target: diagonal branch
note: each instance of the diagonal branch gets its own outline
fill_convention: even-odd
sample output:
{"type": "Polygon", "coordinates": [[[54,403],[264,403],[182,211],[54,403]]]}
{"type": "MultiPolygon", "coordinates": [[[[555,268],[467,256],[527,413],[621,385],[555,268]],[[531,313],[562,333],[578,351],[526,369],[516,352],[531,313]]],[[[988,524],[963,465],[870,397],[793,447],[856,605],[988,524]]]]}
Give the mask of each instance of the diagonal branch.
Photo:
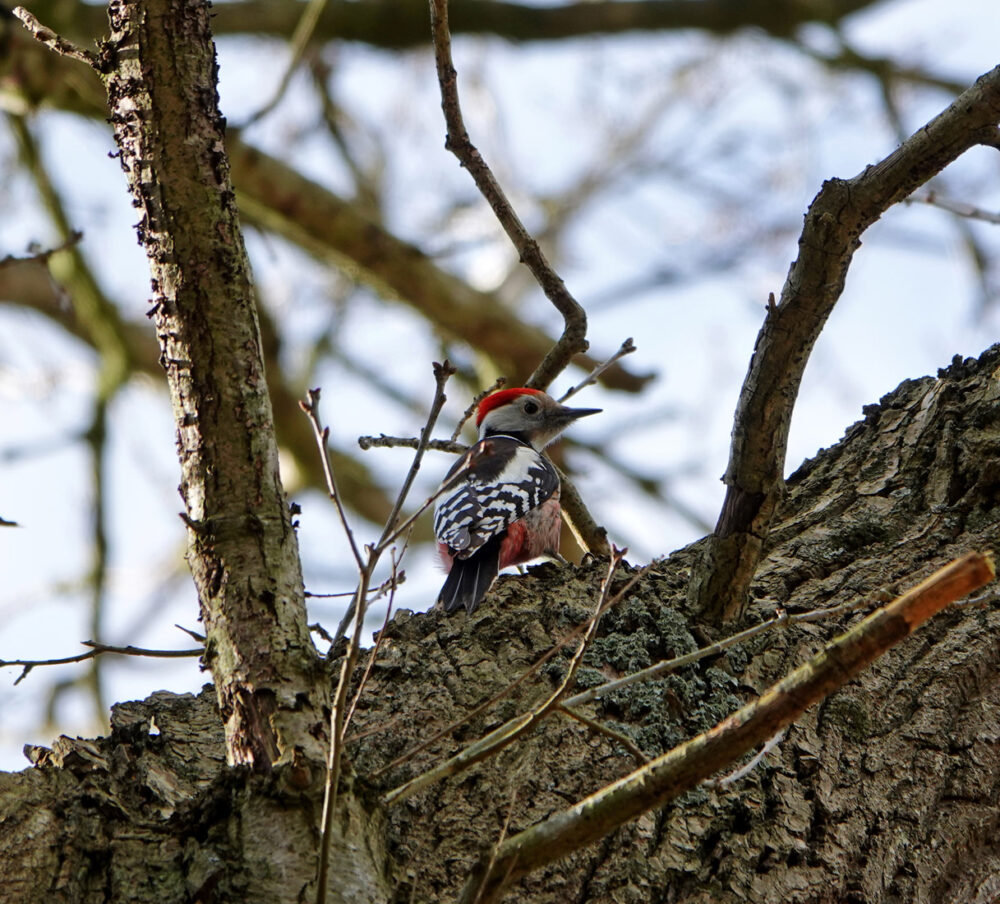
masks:
{"type": "Polygon", "coordinates": [[[791,415],[809,354],[844,288],[847,272],[863,232],[891,208],[975,145],[1000,146],[1000,65],[983,76],[942,113],[910,137],[888,157],[849,180],[828,179],[809,208],[799,243],[799,258],[792,264],[778,304],[771,298],[736,408],[730,457],[724,480],[728,490],[714,533],[692,575],[688,599],[709,621],[740,618],[777,503],[783,494],[783,475],[791,415]]]}
{"type": "Polygon", "coordinates": [[[482,904],[498,901],[506,885],[536,869],[596,841],[642,813],[665,804],[761,744],[798,718],[807,708],[845,684],[861,670],[946,606],[996,578],[993,560],[989,554],[971,553],[955,560],[848,631],[753,702],[703,734],[674,749],[573,806],[508,839],[495,854],[483,860],[471,874],[460,901],[469,904],[477,893],[482,904]]]}
{"type": "Polygon", "coordinates": [[[432,31],[437,71],[447,132],[445,147],[452,152],[469,172],[517,251],[521,262],[526,265],[548,298],[564,318],[564,331],[557,343],[550,349],[524,385],[544,390],[568,366],[575,355],[588,349],[586,314],[548,262],[536,240],[527,231],[486,162],[471,141],[463,119],[457,89],[457,74],[452,61],[450,32],[448,22],[448,0],[430,0],[432,31]]]}

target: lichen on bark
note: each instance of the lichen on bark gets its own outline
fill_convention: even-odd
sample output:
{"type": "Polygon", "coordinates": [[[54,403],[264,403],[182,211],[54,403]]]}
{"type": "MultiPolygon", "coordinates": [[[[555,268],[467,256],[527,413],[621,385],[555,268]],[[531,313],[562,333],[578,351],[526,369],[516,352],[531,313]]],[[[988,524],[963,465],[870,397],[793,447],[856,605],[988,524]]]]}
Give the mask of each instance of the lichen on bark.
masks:
{"type": "MultiPolygon", "coordinates": [[[[1000,801],[1000,614],[994,605],[948,611],[793,726],[777,751],[731,789],[700,788],[522,881],[505,899],[512,902],[862,902],[976,900],[1000,869],[997,824],[1000,801]]],[[[352,900],[453,900],[483,847],[495,842],[509,813],[509,834],[525,828],[635,767],[622,745],[573,721],[555,720],[503,754],[382,814],[377,795],[549,693],[562,672],[558,664],[497,708],[375,781],[364,778],[507,684],[589,614],[605,565],[598,562],[575,570],[546,566],[503,579],[473,618],[400,613],[390,626],[353,726],[347,752],[358,776],[343,796],[352,832],[343,862],[381,862],[385,871],[352,900]]],[[[164,695],[116,708],[111,739],[59,742],[53,752],[33,751],[42,767],[0,777],[0,872],[11,901],[97,901],[123,875],[139,876],[128,900],[162,902],[177,890],[206,901],[295,899],[268,882],[295,845],[309,845],[308,832],[295,830],[283,842],[267,831],[291,813],[294,827],[314,803],[280,778],[227,768],[213,694],[195,698],[164,695]]],[[[795,472],[752,591],[752,619],[866,598],[881,601],[961,552],[1000,546],[1000,393],[1000,345],[976,360],[957,361],[937,378],[909,381],[867,410],[841,441],[795,472]]],[[[633,686],[586,710],[631,737],[650,755],[761,690],[825,644],[843,625],[821,622],[773,631],[654,684],[633,686]]],[[[589,675],[607,675],[712,639],[687,611],[685,585],[698,545],[676,553],[644,577],[608,622],[588,661],[589,675]]],[[[291,859],[293,880],[306,877],[291,859]]]]}

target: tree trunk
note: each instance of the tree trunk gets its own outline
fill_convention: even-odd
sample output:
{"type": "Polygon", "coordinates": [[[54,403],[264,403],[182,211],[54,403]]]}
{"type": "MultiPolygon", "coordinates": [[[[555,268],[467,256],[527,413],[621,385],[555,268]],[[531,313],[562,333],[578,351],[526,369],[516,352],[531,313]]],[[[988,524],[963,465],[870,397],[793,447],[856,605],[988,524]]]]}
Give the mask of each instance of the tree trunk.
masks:
{"type": "MultiPolygon", "coordinates": [[[[978,605],[949,610],[803,718],[759,767],[727,789],[705,786],[522,881],[504,900],[530,902],[992,902],[1000,892],[1000,618],[990,589],[978,605]]],[[[344,901],[453,901],[482,849],[528,826],[634,769],[636,761],[617,740],[560,717],[502,755],[386,810],[377,793],[390,789],[551,691],[566,662],[558,656],[511,697],[417,755],[373,778],[373,773],[500,689],[589,615],[605,565],[594,563],[578,570],[544,566],[523,577],[504,577],[475,617],[399,613],[389,628],[351,730],[348,752],[356,775],[341,787],[348,840],[335,851],[333,873],[344,901]],[[355,885],[353,865],[380,862],[383,879],[373,884],[365,867],[355,885]]],[[[158,693],[146,701],[115,706],[110,737],[91,741],[60,739],[52,750],[32,749],[36,768],[0,776],[0,883],[10,904],[41,901],[298,901],[304,850],[316,846],[314,802],[279,777],[229,767],[213,691],[196,697],[158,693]]],[[[751,618],[889,597],[963,551],[997,548],[1000,484],[1000,345],[976,360],[957,360],[938,377],[907,382],[865,413],[840,443],[803,465],[792,478],[752,590],[751,618]]],[[[856,615],[772,631],[661,680],[630,686],[586,711],[652,756],[718,721],[824,644],[856,615]]],[[[705,644],[707,630],[687,615],[685,589],[698,543],[651,570],[604,620],[580,678],[587,685],[705,644]]]]}

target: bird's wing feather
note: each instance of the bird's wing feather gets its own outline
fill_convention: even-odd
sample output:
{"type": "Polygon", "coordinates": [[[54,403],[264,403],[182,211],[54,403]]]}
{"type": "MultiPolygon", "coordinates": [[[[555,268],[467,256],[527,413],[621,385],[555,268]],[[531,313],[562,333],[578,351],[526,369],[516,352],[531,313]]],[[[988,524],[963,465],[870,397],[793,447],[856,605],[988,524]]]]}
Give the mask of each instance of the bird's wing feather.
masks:
{"type": "Polygon", "coordinates": [[[471,457],[462,459],[450,472],[445,482],[461,469],[463,461],[471,461],[471,466],[453,488],[442,495],[436,506],[434,523],[437,540],[448,545],[458,557],[465,558],[483,546],[488,540],[504,531],[506,527],[546,501],[559,487],[559,478],[551,463],[530,446],[510,437],[494,436],[480,441],[470,450],[471,457]]]}

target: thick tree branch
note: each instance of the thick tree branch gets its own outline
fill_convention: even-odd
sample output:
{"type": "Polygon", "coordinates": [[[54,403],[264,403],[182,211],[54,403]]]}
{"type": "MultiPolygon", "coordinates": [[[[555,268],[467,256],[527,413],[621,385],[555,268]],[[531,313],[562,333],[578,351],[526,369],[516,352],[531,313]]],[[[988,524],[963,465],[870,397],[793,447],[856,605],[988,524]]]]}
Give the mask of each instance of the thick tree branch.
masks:
{"type": "Polygon", "coordinates": [[[321,736],[330,694],[308,632],[296,538],[278,474],[277,452],[252,286],[224,149],[224,124],[217,107],[214,49],[209,31],[209,4],[192,0],[118,0],[109,7],[112,35],[101,51],[114,132],[131,193],[143,216],[138,233],[149,257],[154,295],[152,311],[175,414],[191,563],[207,637],[204,661],[213,674],[226,730],[229,760],[263,769],[300,751],[322,761],[321,736]]]}
{"type": "Polygon", "coordinates": [[[939,570],[906,593],[862,621],[752,703],[707,732],[674,749],[576,805],[508,839],[472,872],[462,896],[462,904],[478,901],[484,904],[499,900],[504,888],[533,870],[596,841],[645,811],[663,805],[775,735],[811,706],[851,680],[861,670],[949,604],[994,579],[995,569],[991,555],[970,553],[939,570]]]}
{"type": "Polygon", "coordinates": [[[941,114],[918,131],[888,157],[849,180],[828,179],[808,210],[799,244],[799,256],[790,269],[778,304],[770,303],[756,343],[735,415],[730,461],[724,478],[728,491],[715,530],[692,577],[688,599],[709,619],[716,621],[740,617],[746,603],[748,587],[758,563],[776,505],[781,498],[789,426],[802,375],[813,346],[843,290],[848,269],[863,232],[883,214],[973,146],[997,143],[1000,120],[1000,70],[1000,66],[984,75],[941,114]]]}
{"type": "MultiPolygon", "coordinates": [[[[755,28],[777,36],[788,36],[805,23],[836,24],[851,14],[877,4],[877,0],[835,0],[821,4],[806,0],[744,0],[738,4],[721,0],[599,0],[558,5],[538,5],[491,0],[453,0],[454,34],[490,35],[513,41],[556,41],[591,35],[612,35],[640,31],[667,31],[693,29],[725,35],[743,28],[755,28]]],[[[367,0],[363,4],[327,3],[313,33],[316,39],[356,41],[391,50],[427,46],[426,0],[367,0]]],[[[260,34],[292,39],[309,0],[276,3],[263,0],[219,4],[213,15],[216,34],[260,34]]],[[[55,0],[37,0],[31,5],[42,20],[66,34],[79,39],[101,34],[104,26],[100,8],[79,3],[67,9],[55,0]]]]}

